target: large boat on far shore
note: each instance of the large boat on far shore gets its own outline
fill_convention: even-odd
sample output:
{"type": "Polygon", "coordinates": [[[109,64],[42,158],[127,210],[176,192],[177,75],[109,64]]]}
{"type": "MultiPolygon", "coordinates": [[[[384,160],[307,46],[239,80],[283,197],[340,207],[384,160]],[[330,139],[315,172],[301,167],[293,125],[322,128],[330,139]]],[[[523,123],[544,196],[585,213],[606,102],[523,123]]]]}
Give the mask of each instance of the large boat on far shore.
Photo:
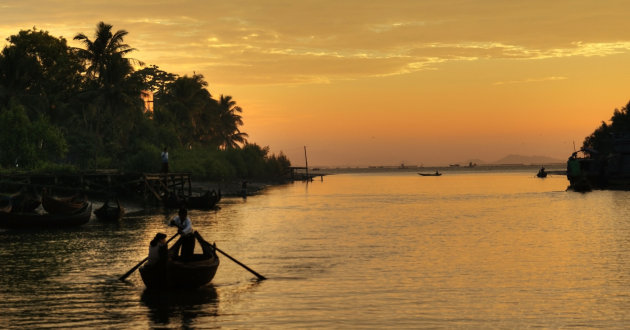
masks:
{"type": "Polygon", "coordinates": [[[567,162],[567,178],[570,183],[570,188],[581,191],[587,191],[591,189],[607,189],[630,190],[630,135],[625,134],[613,136],[612,147],[612,151],[605,154],[593,149],[587,148],[583,148],[573,153],[569,158],[567,162]]]}

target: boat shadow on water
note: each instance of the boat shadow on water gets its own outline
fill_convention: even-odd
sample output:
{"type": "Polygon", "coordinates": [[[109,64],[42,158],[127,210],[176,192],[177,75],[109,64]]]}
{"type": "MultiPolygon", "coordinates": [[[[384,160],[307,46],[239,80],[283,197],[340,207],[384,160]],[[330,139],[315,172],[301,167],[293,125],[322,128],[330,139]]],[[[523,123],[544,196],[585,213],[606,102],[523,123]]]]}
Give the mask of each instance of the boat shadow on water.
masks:
{"type": "Polygon", "coordinates": [[[191,326],[194,320],[199,316],[218,316],[218,296],[216,288],[211,284],[199,288],[187,290],[163,290],[145,289],[141,296],[141,303],[148,308],[149,317],[152,322],[163,325],[170,324],[178,324],[191,326]]]}

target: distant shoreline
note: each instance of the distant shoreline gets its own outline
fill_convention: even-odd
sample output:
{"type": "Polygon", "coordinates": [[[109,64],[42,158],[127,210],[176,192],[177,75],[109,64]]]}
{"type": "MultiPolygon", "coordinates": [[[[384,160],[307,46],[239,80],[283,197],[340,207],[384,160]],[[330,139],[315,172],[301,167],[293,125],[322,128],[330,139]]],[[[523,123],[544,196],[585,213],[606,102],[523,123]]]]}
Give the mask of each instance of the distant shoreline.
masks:
{"type": "Polygon", "coordinates": [[[433,172],[437,170],[441,172],[454,172],[477,171],[496,171],[500,170],[507,171],[534,171],[535,174],[543,165],[546,170],[560,171],[558,170],[566,170],[566,163],[555,163],[553,164],[486,164],[469,167],[470,166],[405,166],[404,168],[395,166],[380,166],[358,167],[317,167],[309,170],[312,174],[321,173],[329,174],[346,173],[368,173],[391,172],[433,172]]]}

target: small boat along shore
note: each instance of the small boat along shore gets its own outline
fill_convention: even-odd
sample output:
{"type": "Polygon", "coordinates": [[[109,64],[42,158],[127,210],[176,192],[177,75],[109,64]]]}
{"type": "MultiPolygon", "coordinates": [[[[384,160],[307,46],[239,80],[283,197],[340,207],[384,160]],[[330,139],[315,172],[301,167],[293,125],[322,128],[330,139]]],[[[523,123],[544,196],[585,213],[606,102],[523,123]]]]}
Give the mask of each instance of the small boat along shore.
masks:
{"type": "Polygon", "coordinates": [[[99,220],[104,221],[118,221],[124,216],[125,212],[125,207],[121,206],[120,201],[116,198],[116,206],[109,205],[110,201],[109,199],[99,208],[94,211],[94,213],[99,220]]]}
{"type": "Polygon", "coordinates": [[[16,213],[10,212],[0,212],[0,227],[9,228],[33,228],[46,227],[53,228],[79,226],[89,222],[92,212],[92,204],[88,202],[83,205],[82,208],[72,213],[62,214],[57,214],[29,212],[20,212],[16,213]]]}

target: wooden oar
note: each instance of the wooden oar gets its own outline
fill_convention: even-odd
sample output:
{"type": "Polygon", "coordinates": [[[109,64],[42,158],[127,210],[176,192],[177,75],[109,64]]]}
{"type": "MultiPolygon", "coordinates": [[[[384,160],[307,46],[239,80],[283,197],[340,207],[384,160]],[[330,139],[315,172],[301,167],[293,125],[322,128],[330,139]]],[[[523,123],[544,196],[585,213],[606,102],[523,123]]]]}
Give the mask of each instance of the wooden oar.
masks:
{"type": "Polygon", "coordinates": [[[260,280],[265,280],[266,278],[245,265],[232,257],[218,248],[214,244],[214,249],[230,259],[247,270],[253,274],[260,280]]]}
{"type": "MultiPolygon", "coordinates": [[[[135,266],[126,273],[119,278],[120,281],[123,281],[129,276],[145,262],[148,260],[148,257],[146,257],[135,266]]],[[[167,244],[177,236],[180,234],[178,233],[177,233],[167,240],[167,244]]]]}

